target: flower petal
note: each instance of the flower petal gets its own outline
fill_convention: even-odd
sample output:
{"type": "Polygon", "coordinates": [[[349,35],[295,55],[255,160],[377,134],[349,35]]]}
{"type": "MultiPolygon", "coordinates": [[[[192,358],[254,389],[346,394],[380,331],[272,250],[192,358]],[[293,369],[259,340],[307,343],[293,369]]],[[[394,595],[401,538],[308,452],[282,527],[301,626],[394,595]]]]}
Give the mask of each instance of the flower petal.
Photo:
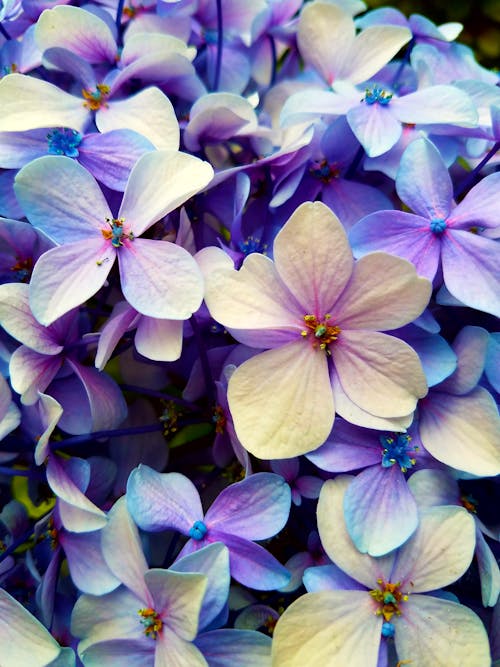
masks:
{"type": "Polygon", "coordinates": [[[383,555],[403,544],[414,532],[418,524],[417,505],[407,485],[404,475],[396,463],[388,469],[380,465],[371,467],[358,474],[350,484],[344,496],[344,510],[347,529],[352,540],[361,553],[367,553],[375,557],[383,555]]]}
{"type": "Polygon", "coordinates": [[[432,280],[436,274],[439,264],[441,249],[440,237],[430,232],[429,223],[426,219],[409,213],[398,211],[380,211],[367,216],[354,226],[350,233],[350,239],[356,257],[379,250],[398,256],[412,262],[420,276],[432,280]]]}
{"type": "Polygon", "coordinates": [[[225,544],[229,550],[230,571],[232,577],[245,586],[258,590],[274,590],[287,585],[290,579],[290,572],[271,554],[264,548],[258,544],[233,534],[229,534],[213,529],[210,533],[210,538],[215,541],[219,541],[225,544]]]}
{"type": "Polygon", "coordinates": [[[316,3],[304,6],[298,25],[297,38],[299,50],[306,64],[312,67],[330,84],[335,80],[344,63],[348,52],[355,35],[355,27],[351,16],[343,9],[337,5],[324,3],[316,3]]]}
{"type": "Polygon", "coordinates": [[[158,531],[170,528],[187,535],[190,529],[196,521],[203,521],[203,512],[198,492],[192,482],[186,477],[178,473],[159,473],[145,465],[140,465],[130,474],[127,486],[127,499],[129,510],[134,520],[143,530],[152,531],[158,531]]]}
{"type": "Polygon", "coordinates": [[[335,368],[343,388],[348,397],[361,408],[376,416],[389,417],[399,417],[409,414],[415,409],[416,401],[427,393],[427,384],[417,355],[411,347],[399,339],[376,332],[348,330],[342,332],[331,348],[335,368]]]}
{"type": "Polygon", "coordinates": [[[176,244],[166,241],[139,238],[119,248],[118,256],[123,294],[132,307],[144,315],[156,318],[183,320],[188,319],[200,306],[203,296],[203,282],[201,273],[196,262],[188,252],[176,244]]]}
{"type": "Polygon", "coordinates": [[[300,336],[304,313],[282,281],[273,262],[263,255],[254,252],[246,257],[239,271],[223,266],[223,260],[220,253],[202,254],[202,267],[206,283],[205,300],[213,318],[225,326],[233,330],[236,339],[254,347],[273,347],[278,344],[300,336]],[[209,270],[214,265],[214,271],[209,270]]]}
{"type": "Polygon", "coordinates": [[[0,589],[0,636],[2,647],[2,667],[17,667],[28,664],[33,667],[43,667],[56,658],[60,651],[60,646],[45,627],[18,602],[3,589],[0,589]]]}
{"type": "Polygon", "coordinates": [[[369,157],[376,157],[385,153],[391,149],[398,141],[402,133],[402,128],[401,124],[390,111],[389,106],[383,106],[377,103],[376,104],[368,105],[362,102],[350,109],[347,113],[347,119],[353,132],[365,150],[369,157]]]}
{"type": "Polygon", "coordinates": [[[396,180],[396,186],[397,192],[402,201],[417,215],[425,218],[446,220],[450,212],[453,196],[452,182],[445,164],[437,148],[428,139],[417,139],[408,146],[402,156],[396,180]]]}
{"type": "Polygon", "coordinates": [[[475,526],[473,518],[463,507],[447,506],[435,506],[421,510],[419,526],[413,536],[400,548],[390,580],[401,581],[401,591],[420,593],[439,589],[457,580],[467,569],[471,562],[475,545],[475,526]]]}
{"type": "Polygon", "coordinates": [[[194,642],[205,657],[211,667],[232,667],[236,664],[240,667],[271,667],[271,638],[259,632],[250,630],[218,629],[200,634],[194,642]]]}
{"type": "Polygon", "coordinates": [[[353,267],[352,254],[345,231],[338,219],[327,206],[320,202],[307,202],[298,207],[275,238],[273,250],[276,270],[303,310],[303,315],[311,314],[321,318],[327,313],[349,280],[353,267]]]}
{"type": "Polygon", "coordinates": [[[397,328],[411,322],[422,313],[431,296],[432,288],[430,281],[418,277],[414,267],[407,261],[387,254],[374,252],[361,258],[355,264],[352,276],[346,288],[332,309],[332,320],[343,329],[361,329],[388,330],[397,328]]]}
{"type": "Polygon", "coordinates": [[[135,338],[135,346],[138,352],[147,358],[157,361],[176,361],[181,355],[183,336],[183,320],[176,320],[160,319],[143,316],[139,321],[135,338]]]}
{"type": "Polygon", "coordinates": [[[498,269],[500,262],[500,244],[493,240],[466,231],[451,229],[443,235],[442,250],[442,257],[443,275],[446,286],[453,296],[470,307],[500,316],[500,275],[498,269]]]}
{"type": "Polygon", "coordinates": [[[478,387],[465,396],[455,396],[433,390],[427,400],[423,401],[419,409],[420,420],[419,425],[420,436],[425,447],[437,460],[455,468],[480,476],[493,476],[500,473],[500,454],[499,419],[497,407],[491,395],[481,387],[478,387]]]}
{"type": "Polygon", "coordinates": [[[376,667],[381,634],[382,619],[374,613],[374,607],[367,591],[324,591],[304,595],[290,605],[279,620],[274,631],[272,649],[273,663],[282,667],[302,667],[306,665],[321,665],[325,667],[333,667],[337,665],[363,665],[363,667],[376,667]]]}
{"type": "Polygon", "coordinates": [[[153,608],[164,617],[164,623],[179,637],[187,641],[193,640],[198,630],[198,619],[203,599],[207,586],[207,577],[202,574],[183,572],[174,572],[167,570],[156,568],[148,571],[143,575],[153,600],[153,608]]]}
{"type": "Polygon", "coordinates": [[[71,158],[62,156],[44,156],[28,164],[17,174],[14,187],[18,200],[31,223],[58,244],[71,243],[83,240],[92,240],[98,233],[102,243],[101,230],[105,228],[106,218],[112,217],[109,207],[101,190],[92,175],[83,167],[71,158]]]}
{"type": "Polygon", "coordinates": [[[138,531],[128,511],[125,497],[122,496],[115,504],[109,513],[108,522],[103,530],[101,539],[103,556],[112,573],[130,590],[144,602],[150,604],[153,599],[144,578],[148,568],[143,552],[138,531]]]}
{"type": "Polygon", "coordinates": [[[121,129],[127,129],[137,132],[150,141],[159,150],[177,151],[179,147],[180,130],[172,104],[168,98],[159,88],[149,87],[134,95],[118,101],[111,101],[107,107],[100,110],[96,115],[96,124],[100,132],[106,132],[121,129]]]}
{"type": "Polygon", "coordinates": [[[93,13],[80,8],[66,5],[61,5],[42,12],[36,26],[36,42],[42,52],[52,47],[61,47],[66,48],[91,64],[103,63],[107,62],[114,64],[117,53],[117,46],[112,33],[106,22],[93,13]]]}
{"type": "Polygon", "coordinates": [[[72,309],[84,303],[102,287],[113,265],[116,253],[115,249],[102,238],[95,237],[56,247],[43,254],[38,260],[33,271],[30,286],[30,307],[37,320],[47,326],[72,309]]]}
{"type": "Polygon", "coordinates": [[[290,511],[291,499],[290,487],[281,476],[271,473],[262,472],[251,475],[242,481],[231,485],[222,490],[205,515],[205,522],[210,531],[212,527],[224,532],[238,535],[250,540],[263,540],[274,536],[285,526],[290,511]]]}
{"type": "Polygon", "coordinates": [[[323,351],[312,349],[305,341],[301,340],[257,355],[240,365],[230,378],[228,389],[228,400],[237,436],[246,450],[263,459],[288,458],[313,450],[325,441],[333,425],[334,413],[333,399],[328,374],[327,358],[323,351]]]}
{"type": "Polygon", "coordinates": [[[153,151],[142,156],[133,168],[128,181],[118,216],[130,221],[132,231],[136,236],[140,235],[154,223],[175,209],[192,196],[204,188],[211,180],[213,176],[213,170],[210,164],[186,153],[171,151],[153,151]]]}
{"type": "Polygon", "coordinates": [[[57,86],[32,76],[14,73],[3,77],[0,81],[0,102],[2,109],[2,114],[0,120],[0,131],[19,131],[50,127],[67,127],[82,132],[89,120],[89,112],[83,105],[83,99],[67,93],[57,86]],[[43,106],[39,103],[43,99],[43,106]]]}
{"type": "Polygon", "coordinates": [[[397,654],[400,661],[410,660],[417,665],[444,665],[451,667],[489,667],[491,663],[488,639],[485,628],[478,616],[467,607],[448,600],[435,598],[431,596],[416,595],[411,597],[403,614],[395,620],[395,641],[397,654]]]}
{"type": "Polygon", "coordinates": [[[354,545],[347,531],[344,518],[343,502],[345,493],[353,478],[352,476],[342,475],[332,480],[328,480],[323,484],[318,503],[317,511],[318,527],[323,547],[333,562],[352,578],[371,589],[379,578],[388,582],[395,556],[391,554],[375,559],[368,555],[360,553],[354,545]]]}

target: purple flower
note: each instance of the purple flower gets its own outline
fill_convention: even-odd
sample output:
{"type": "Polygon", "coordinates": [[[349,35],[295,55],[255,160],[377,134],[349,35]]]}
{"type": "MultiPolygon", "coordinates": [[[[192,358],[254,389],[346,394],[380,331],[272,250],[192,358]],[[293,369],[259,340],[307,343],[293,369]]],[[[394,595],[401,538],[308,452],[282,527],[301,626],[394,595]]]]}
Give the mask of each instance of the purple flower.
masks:
{"type": "Polygon", "coordinates": [[[94,295],[105,282],[116,259],[119,263],[123,294],[130,305],[143,314],[159,318],[186,320],[200,305],[203,293],[202,279],[195,261],[187,251],[173,243],[138,238],[154,223],[201,189],[210,181],[213,171],[209,164],[183,153],[157,151],[141,156],[131,173],[117,217],[113,216],[107,202],[93,177],[81,165],[66,157],[45,157],[35,160],[20,171],[16,180],[16,193],[31,223],[60,245],[43,255],[36,264],[30,285],[30,302],[35,317],[45,326],[94,295]]]}
{"type": "Polygon", "coordinates": [[[493,174],[486,177],[470,191],[460,204],[454,206],[452,182],[447,169],[437,149],[427,139],[413,141],[403,155],[396,180],[396,187],[401,200],[414,212],[382,211],[368,215],[351,229],[350,238],[356,257],[378,250],[383,250],[407,259],[414,264],[419,274],[433,281],[441,266],[444,283],[453,296],[471,307],[500,315],[500,283],[499,279],[500,247],[496,241],[481,236],[482,230],[498,227],[497,200],[500,174],[493,174]]]}
{"type": "Polygon", "coordinates": [[[159,473],[144,465],[140,466],[130,474],[127,490],[127,499],[130,512],[135,521],[143,530],[158,531],[170,528],[178,531],[190,538],[181,551],[181,556],[198,550],[209,543],[223,542],[229,548],[231,573],[236,580],[255,589],[266,590],[285,585],[289,579],[289,573],[278,561],[254,540],[263,540],[272,537],[283,528],[288,518],[291,500],[290,488],[280,476],[270,473],[258,473],[225,488],[204,514],[197,489],[189,479],[178,473],[159,473]]]}

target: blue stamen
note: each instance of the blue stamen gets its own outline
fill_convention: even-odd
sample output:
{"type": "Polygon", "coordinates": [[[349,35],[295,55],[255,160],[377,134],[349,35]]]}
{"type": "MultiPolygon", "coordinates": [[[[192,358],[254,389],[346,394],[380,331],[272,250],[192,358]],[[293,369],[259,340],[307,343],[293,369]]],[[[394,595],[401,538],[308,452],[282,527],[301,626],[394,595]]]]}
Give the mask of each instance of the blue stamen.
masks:
{"type": "Polygon", "coordinates": [[[79,156],[78,147],[83,139],[82,135],[78,132],[69,128],[59,128],[52,131],[47,135],[48,145],[48,153],[52,155],[63,155],[68,157],[75,158],[79,156]]]}
{"type": "Polygon", "coordinates": [[[395,633],[395,628],[393,624],[389,622],[384,622],[382,626],[381,632],[382,636],[387,637],[385,638],[393,637],[395,633]]]}
{"type": "Polygon", "coordinates": [[[411,437],[407,434],[402,434],[384,435],[380,436],[379,440],[383,448],[381,465],[384,467],[390,467],[396,463],[404,473],[417,462],[416,460],[408,454],[416,452],[416,448],[410,445],[411,437]]]}
{"type": "Polygon", "coordinates": [[[190,537],[198,541],[204,538],[208,531],[207,526],[201,521],[196,521],[191,528],[188,533],[190,537]]]}
{"type": "Polygon", "coordinates": [[[264,255],[267,245],[261,243],[260,239],[257,239],[250,235],[245,241],[239,241],[238,246],[239,250],[246,256],[253,253],[258,252],[264,255]]]}
{"type": "Polygon", "coordinates": [[[447,224],[445,220],[441,218],[435,218],[430,221],[430,229],[434,234],[439,235],[443,233],[446,229],[447,228],[447,224]]]}
{"type": "Polygon", "coordinates": [[[366,88],[364,101],[370,105],[377,103],[381,104],[383,106],[387,106],[390,102],[393,95],[376,84],[374,87],[370,89],[366,88]]]}

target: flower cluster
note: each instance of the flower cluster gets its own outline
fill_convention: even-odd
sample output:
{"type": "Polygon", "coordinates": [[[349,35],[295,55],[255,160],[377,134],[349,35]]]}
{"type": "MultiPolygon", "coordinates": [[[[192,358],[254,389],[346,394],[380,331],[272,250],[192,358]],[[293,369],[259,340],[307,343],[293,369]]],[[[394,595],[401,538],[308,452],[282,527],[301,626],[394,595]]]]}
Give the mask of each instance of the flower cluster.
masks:
{"type": "Polygon", "coordinates": [[[459,42],[460,23],[441,24],[387,7],[371,10],[359,0],[96,0],[92,3],[4,0],[0,7],[0,661],[1,667],[401,667],[487,667],[500,661],[499,399],[500,387],[500,220],[500,79],[459,42]]]}

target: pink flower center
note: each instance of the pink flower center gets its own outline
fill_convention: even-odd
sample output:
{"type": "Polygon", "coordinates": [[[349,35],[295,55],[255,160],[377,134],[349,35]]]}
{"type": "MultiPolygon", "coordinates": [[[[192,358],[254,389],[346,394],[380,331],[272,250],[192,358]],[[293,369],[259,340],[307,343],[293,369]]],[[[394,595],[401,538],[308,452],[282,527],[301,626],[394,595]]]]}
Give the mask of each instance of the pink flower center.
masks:
{"type": "Polygon", "coordinates": [[[311,339],[313,348],[317,348],[328,351],[327,346],[336,340],[341,332],[341,329],[337,326],[332,326],[329,322],[331,316],[328,312],[321,320],[314,315],[305,315],[304,318],[306,329],[301,331],[301,335],[305,338],[309,337],[311,339]]]}
{"type": "Polygon", "coordinates": [[[126,232],[124,228],[124,218],[114,219],[108,218],[106,221],[110,228],[105,228],[100,231],[106,240],[110,240],[113,247],[118,249],[122,246],[125,238],[131,241],[135,240],[133,232],[126,232]]]}

